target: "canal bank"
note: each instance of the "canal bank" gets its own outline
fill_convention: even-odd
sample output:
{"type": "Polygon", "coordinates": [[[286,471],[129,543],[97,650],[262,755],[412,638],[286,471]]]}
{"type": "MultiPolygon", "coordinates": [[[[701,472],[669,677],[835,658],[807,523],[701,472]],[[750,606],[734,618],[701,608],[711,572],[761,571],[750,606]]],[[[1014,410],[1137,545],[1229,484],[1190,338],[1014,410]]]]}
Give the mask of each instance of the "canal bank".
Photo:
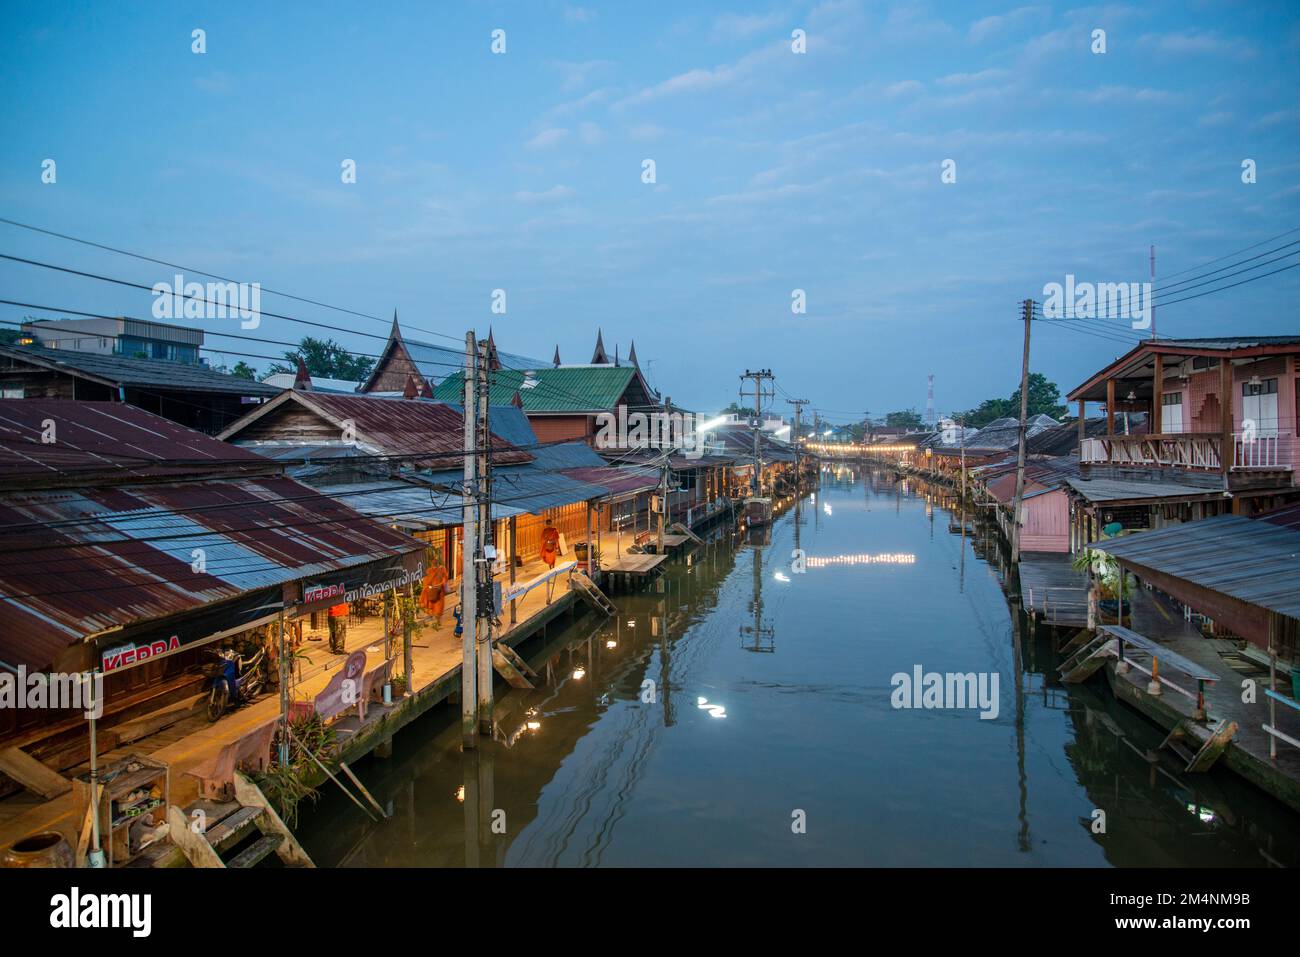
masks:
{"type": "Polygon", "coordinates": [[[1227,774],[1185,775],[1165,756],[1154,768],[1132,751],[1156,751],[1164,734],[1107,695],[1059,682],[1051,640],[1011,614],[987,545],[923,483],[843,467],[824,471],[821,487],[781,513],[766,534],[722,535],[675,562],[647,592],[616,596],[620,614],[608,621],[578,619],[519,649],[544,679],[533,691],[507,691],[498,701],[500,733],[472,752],[460,752],[456,721],[435,709],[396,739],[391,759],[362,761],[355,771],[392,817],[375,823],[327,786],[315,806],[304,806],[297,834],[319,865],[670,865],[793,864],[1100,866],[1299,863],[1292,812],[1227,774]],[[973,710],[893,708],[891,677],[919,665],[926,671],[999,674],[998,716],[986,721],[973,710]],[[1092,831],[1097,809],[1107,811],[1107,833],[1092,831]],[[802,574],[791,563],[796,543],[808,560],[802,574]]]}

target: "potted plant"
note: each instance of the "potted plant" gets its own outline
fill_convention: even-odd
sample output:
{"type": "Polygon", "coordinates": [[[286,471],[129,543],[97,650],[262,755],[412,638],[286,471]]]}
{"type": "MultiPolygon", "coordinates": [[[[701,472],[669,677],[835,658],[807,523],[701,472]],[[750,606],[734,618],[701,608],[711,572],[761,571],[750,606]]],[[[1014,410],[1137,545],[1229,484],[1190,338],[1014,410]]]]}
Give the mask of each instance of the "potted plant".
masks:
{"type": "Polygon", "coordinates": [[[1131,614],[1132,583],[1122,570],[1117,560],[1108,554],[1086,547],[1075,557],[1072,565],[1075,570],[1090,572],[1096,585],[1099,596],[1098,606],[1103,615],[1121,620],[1131,614]]]}

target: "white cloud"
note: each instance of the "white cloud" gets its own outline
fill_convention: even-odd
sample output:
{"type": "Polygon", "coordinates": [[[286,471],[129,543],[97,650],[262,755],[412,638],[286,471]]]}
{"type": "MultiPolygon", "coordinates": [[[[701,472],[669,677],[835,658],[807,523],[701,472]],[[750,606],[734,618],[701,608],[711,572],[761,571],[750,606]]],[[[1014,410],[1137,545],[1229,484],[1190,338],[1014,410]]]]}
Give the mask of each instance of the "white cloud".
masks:
{"type": "Polygon", "coordinates": [[[583,143],[587,145],[595,145],[601,142],[605,139],[605,135],[601,128],[596,124],[591,122],[584,122],[579,127],[578,134],[583,143]]]}
{"type": "Polygon", "coordinates": [[[715,38],[738,39],[746,39],[758,33],[777,29],[785,19],[781,13],[776,12],[764,15],[743,15],[728,13],[715,17],[712,30],[715,38]]]}
{"type": "Polygon", "coordinates": [[[1196,55],[1224,56],[1239,59],[1248,59],[1254,56],[1255,50],[1247,42],[1234,38],[1224,37],[1213,32],[1189,30],[1170,34],[1147,34],[1139,38],[1139,44],[1160,53],[1177,56],[1196,55]]]}
{"type": "Polygon", "coordinates": [[[556,146],[568,136],[569,131],[564,128],[549,128],[541,131],[526,143],[528,149],[547,149],[556,146]]]}
{"type": "Polygon", "coordinates": [[[641,142],[653,142],[658,140],[664,135],[665,131],[662,127],[652,123],[642,123],[632,126],[629,130],[629,136],[634,140],[641,142]]]}
{"type": "Polygon", "coordinates": [[[576,191],[567,186],[557,184],[549,189],[539,192],[519,191],[514,194],[514,198],[521,203],[529,205],[550,204],[568,201],[576,196],[576,191]]]}
{"type": "Polygon", "coordinates": [[[1045,11],[1046,7],[1036,6],[1025,6],[1013,10],[1007,13],[985,17],[972,24],[968,32],[969,39],[976,43],[980,43],[1007,29],[1036,18],[1045,11]]]}

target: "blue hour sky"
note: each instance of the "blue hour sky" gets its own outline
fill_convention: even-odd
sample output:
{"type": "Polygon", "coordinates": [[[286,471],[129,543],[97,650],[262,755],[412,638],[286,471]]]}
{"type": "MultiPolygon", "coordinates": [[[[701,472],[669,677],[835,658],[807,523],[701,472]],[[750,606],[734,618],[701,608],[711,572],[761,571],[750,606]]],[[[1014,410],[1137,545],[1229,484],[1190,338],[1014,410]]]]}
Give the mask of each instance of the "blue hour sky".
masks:
{"type": "MultiPolygon", "coordinates": [[[[1145,281],[1151,243],[1167,276],[1300,227],[1300,14],[1293,3],[989,4],[866,2],[575,4],[537,0],[511,4],[17,4],[0,5],[0,215],[347,308],[456,338],[491,324],[502,350],[549,359],[557,342],[565,362],[588,360],[597,328],[625,355],[632,339],[653,384],[682,404],[708,410],[733,400],[744,368],[771,367],[781,387],[841,420],[913,406],[923,411],[931,371],[939,412],[970,407],[1019,384],[1018,301],[1063,280],[1145,281]],[[493,289],[506,290],[506,315],[490,313],[493,289]],[[192,53],[192,30],[206,30],[206,54],[192,53]],[[805,291],[807,313],[791,313],[794,289],[805,291]],[[806,32],[806,54],[791,51],[793,30],[806,32]],[[356,183],[341,182],[341,163],[356,162],[356,183]],[[53,158],[58,179],[42,183],[42,161],[53,158]],[[505,30],[505,53],[491,52],[494,29],[505,30]],[[1255,161],[1256,183],[1241,182],[1245,159],[1255,161]],[[940,181],[945,159],[955,162],[955,182],[940,181]],[[1096,29],[1105,30],[1106,52],[1092,53],[1096,29]],[[655,161],[655,183],[642,182],[645,159],[655,161]]],[[[1298,333],[1299,269],[1156,310],[1162,336],[1298,333]]],[[[69,309],[148,316],[150,294],[0,261],[0,296],[57,308],[0,307],[0,320],[69,309]]],[[[1124,320],[1035,328],[1032,365],[1068,390],[1136,338],[1124,320]]],[[[0,251],[148,284],[172,278],[173,270],[0,225],[0,251]]],[[[377,353],[388,324],[264,294],[262,309],[343,327],[332,333],[268,317],[252,335],[285,340],[328,333],[360,352],[377,353]]],[[[283,347],[217,337],[240,329],[230,320],[203,320],[210,344],[232,365],[243,352],[278,356],[283,347]]],[[[1299,231],[1237,258],[1300,240],[1299,231]]]]}

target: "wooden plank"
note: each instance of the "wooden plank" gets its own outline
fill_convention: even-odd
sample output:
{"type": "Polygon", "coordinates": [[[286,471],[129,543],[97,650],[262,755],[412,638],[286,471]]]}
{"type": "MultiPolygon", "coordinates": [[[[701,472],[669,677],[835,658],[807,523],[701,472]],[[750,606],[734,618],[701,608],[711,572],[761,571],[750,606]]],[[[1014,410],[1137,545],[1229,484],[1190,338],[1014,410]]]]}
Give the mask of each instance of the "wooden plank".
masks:
{"type": "Polygon", "coordinates": [[[282,862],[289,866],[308,867],[315,866],[308,854],[283,822],[263,793],[251,779],[241,772],[235,771],[234,782],[236,796],[243,805],[259,805],[266,811],[262,823],[265,829],[281,835],[284,839],[276,851],[282,862]]]}
{"type": "Polygon", "coordinates": [[[119,725],[114,728],[120,744],[127,744],[148,736],[204,711],[208,695],[198,694],[158,711],[119,725]]]}
{"type": "Polygon", "coordinates": [[[29,790],[48,800],[55,798],[71,790],[72,786],[70,781],[46,765],[32,757],[17,747],[9,747],[0,752],[0,771],[29,790]]]}
{"type": "Polygon", "coordinates": [[[511,661],[504,656],[498,648],[494,648],[492,652],[492,660],[494,668],[507,682],[512,687],[520,689],[533,689],[534,685],[517,669],[511,661]]]}
{"type": "Polygon", "coordinates": [[[236,843],[239,837],[255,825],[264,812],[262,808],[254,806],[244,806],[214,825],[209,825],[205,835],[210,843],[219,853],[236,843]]]}
{"type": "Polygon", "coordinates": [[[169,835],[172,842],[181,848],[192,866],[198,868],[211,868],[224,869],[226,865],[204,835],[196,834],[178,806],[173,805],[168,809],[169,835]]]}
{"type": "Polygon", "coordinates": [[[1189,772],[1203,772],[1209,770],[1228,746],[1239,727],[1237,723],[1222,719],[1214,732],[1188,764],[1185,770],[1189,772]]]}
{"type": "Polygon", "coordinates": [[[244,869],[251,868],[271,854],[277,851],[284,838],[281,834],[274,833],[264,835],[225,864],[228,869],[244,869]]]}

